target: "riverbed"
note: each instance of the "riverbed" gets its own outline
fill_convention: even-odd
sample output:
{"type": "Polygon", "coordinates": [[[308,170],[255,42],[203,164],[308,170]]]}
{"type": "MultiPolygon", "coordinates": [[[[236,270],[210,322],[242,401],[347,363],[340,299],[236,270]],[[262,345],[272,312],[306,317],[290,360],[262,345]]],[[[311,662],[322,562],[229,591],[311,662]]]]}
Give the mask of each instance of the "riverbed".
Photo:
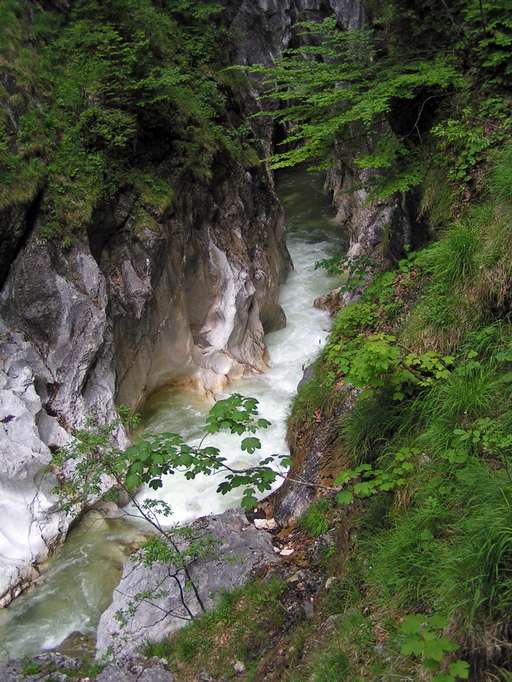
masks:
{"type": "MultiPolygon", "coordinates": [[[[263,447],[256,456],[240,452],[239,439],[228,434],[216,434],[209,443],[220,448],[228,463],[235,466],[253,463],[268,454],[286,453],[286,422],[292,400],[304,369],[320,351],[328,335],[330,321],[327,313],[313,307],[314,299],[334,286],[336,282],[322,269],[315,268],[315,264],[340,249],[339,229],[333,224],[330,206],[322,190],[322,178],[299,169],[279,175],[277,190],[287,212],[288,246],[295,267],[281,288],[280,300],[287,318],[287,327],[266,336],[271,363],[267,372],[242,379],[232,384],[229,390],[258,399],[260,414],[271,422],[271,426],[259,434],[263,447]]],[[[72,531],[63,546],[49,562],[48,568],[37,585],[0,612],[0,657],[20,657],[33,655],[41,650],[59,647],[73,632],[93,637],[101,612],[108,606],[120,575],[122,563],[141,530],[124,519],[105,519],[95,515],[72,531]]],[[[180,433],[191,443],[199,438],[210,403],[190,392],[168,387],[151,396],[141,411],[143,428],[151,432],[170,431],[180,433]]],[[[166,479],[157,495],[172,507],[172,523],[184,523],[203,515],[214,514],[239,505],[242,489],[225,496],[216,493],[217,478],[201,476],[190,482],[179,474],[166,479]]]]}

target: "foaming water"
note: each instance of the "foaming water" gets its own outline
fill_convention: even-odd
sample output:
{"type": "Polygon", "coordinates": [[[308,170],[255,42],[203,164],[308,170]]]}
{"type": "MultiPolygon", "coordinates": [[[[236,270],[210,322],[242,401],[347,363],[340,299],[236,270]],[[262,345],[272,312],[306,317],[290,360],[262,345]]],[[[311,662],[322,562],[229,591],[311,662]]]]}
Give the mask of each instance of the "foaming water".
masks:
{"type": "MultiPolygon", "coordinates": [[[[286,422],[292,400],[304,369],[320,351],[328,334],[330,323],[328,314],[313,307],[314,299],[334,286],[334,280],[321,269],[315,269],[316,262],[332,255],[335,235],[329,208],[317,177],[299,171],[285,174],[278,186],[278,191],[287,211],[288,225],[288,246],[295,268],[281,289],[280,300],[287,317],[286,327],[265,337],[272,362],[268,372],[243,379],[230,385],[228,393],[237,392],[258,399],[260,415],[272,422],[270,427],[258,433],[263,448],[252,455],[240,451],[240,438],[224,433],[209,437],[208,444],[217,446],[229,465],[235,468],[257,463],[262,456],[287,453],[286,434],[286,422]]],[[[190,482],[180,473],[165,478],[163,487],[156,494],[152,491],[143,492],[141,496],[157,497],[169,504],[173,512],[172,523],[184,523],[203,515],[219,513],[228,508],[239,506],[243,490],[238,489],[223,497],[216,492],[217,485],[223,477],[222,473],[211,476],[199,476],[190,482]]],[[[201,437],[206,415],[210,406],[197,397],[165,389],[152,397],[146,405],[143,414],[143,427],[150,432],[178,432],[193,444],[201,437]]],[[[276,486],[283,481],[278,478],[276,486]]]]}
{"type": "MultiPolygon", "coordinates": [[[[257,455],[241,454],[238,438],[218,433],[212,441],[233,466],[254,463],[265,454],[286,453],[286,418],[303,369],[318,353],[325,341],[329,327],[328,314],[313,307],[315,297],[329,290],[335,284],[323,270],[314,268],[316,262],[331,255],[335,247],[339,248],[340,237],[335,232],[328,203],[322,192],[321,179],[299,170],[284,173],[279,179],[278,192],[287,210],[288,244],[295,268],[281,289],[281,302],[287,317],[287,327],[266,337],[272,364],[268,372],[236,382],[229,390],[258,398],[260,405],[260,413],[273,424],[260,434],[263,446],[257,455]]],[[[40,584],[14,601],[8,608],[0,611],[0,658],[30,656],[42,650],[57,647],[75,631],[93,636],[101,614],[110,603],[127,550],[141,532],[135,525],[122,520],[99,519],[96,515],[79,524],[69,535],[64,545],[51,560],[40,584]]],[[[151,432],[168,431],[180,433],[191,442],[200,437],[209,405],[192,393],[168,388],[151,397],[143,408],[143,427],[151,432]]],[[[178,475],[168,477],[160,494],[173,508],[173,523],[185,522],[202,515],[217,513],[239,504],[241,491],[223,497],[217,494],[215,477],[198,477],[193,482],[178,475]]]]}

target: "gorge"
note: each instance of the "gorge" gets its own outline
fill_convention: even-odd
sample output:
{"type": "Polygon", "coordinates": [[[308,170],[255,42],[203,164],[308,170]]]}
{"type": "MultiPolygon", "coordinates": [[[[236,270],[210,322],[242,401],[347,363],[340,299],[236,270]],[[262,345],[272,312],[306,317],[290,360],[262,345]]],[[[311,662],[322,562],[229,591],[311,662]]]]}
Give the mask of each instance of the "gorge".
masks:
{"type": "Polygon", "coordinates": [[[154,682],[423,680],[435,682],[510,681],[512,582],[510,458],[512,454],[512,258],[510,232],[512,209],[512,29],[509,0],[87,0],[0,0],[0,609],[0,679],[154,682]]]}
{"type": "MultiPolygon", "coordinates": [[[[317,296],[328,291],[334,280],[321,270],[315,269],[315,263],[329,256],[338,243],[329,205],[323,192],[321,179],[303,171],[290,173],[278,179],[278,192],[286,210],[288,229],[288,244],[295,268],[281,288],[280,301],[288,321],[284,329],[269,334],[265,340],[272,365],[264,373],[233,382],[229,388],[259,398],[261,414],[273,422],[269,432],[262,436],[264,453],[286,450],[286,418],[289,404],[302,374],[302,368],[313,359],[325,341],[329,326],[328,313],[313,309],[313,301],[317,296]]],[[[123,546],[129,545],[140,535],[141,527],[120,518],[102,520],[97,512],[91,512],[73,532],[71,538],[52,560],[49,572],[44,574],[37,588],[21,597],[0,616],[3,651],[15,658],[35,655],[42,649],[57,647],[69,636],[81,632],[94,636],[99,617],[109,604],[123,558],[123,546]]],[[[152,431],[176,431],[192,442],[201,435],[201,428],[210,403],[200,393],[172,386],[163,389],[148,401],[142,411],[144,427],[152,431]]],[[[215,480],[205,477],[188,482],[184,476],[177,475],[170,478],[158,494],[172,506],[172,523],[187,523],[207,514],[219,514],[227,508],[239,505],[239,497],[217,495],[215,480]]],[[[235,439],[224,434],[219,445],[224,456],[235,462],[243,456],[235,439]]]]}

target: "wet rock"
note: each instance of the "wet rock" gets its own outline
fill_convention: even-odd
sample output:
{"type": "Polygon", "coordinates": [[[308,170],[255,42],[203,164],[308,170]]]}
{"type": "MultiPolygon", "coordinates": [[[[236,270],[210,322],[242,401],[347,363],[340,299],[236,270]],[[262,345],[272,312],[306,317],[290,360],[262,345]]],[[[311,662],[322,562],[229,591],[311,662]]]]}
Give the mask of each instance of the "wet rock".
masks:
{"type": "MultiPolygon", "coordinates": [[[[111,647],[116,656],[122,658],[132,655],[145,641],[158,641],[187,624],[188,613],[180,599],[180,586],[184,594],[187,607],[195,616],[201,612],[200,606],[192,590],[187,586],[182,571],[178,574],[180,585],[171,577],[172,573],[169,566],[156,564],[148,568],[128,560],[121,581],[113,596],[113,603],[101,617],[97,633],[97,653],[100,657],[111,647]],[[128,615],[128,621],[124,628],[120,626],[115,614],[121,609],[126,609],[135,595],[141,592],[151,591],[158,588],[159,595],[149,602],[142,602],[133,616],[128,615]]],[[[270,534],[258,531],[241,510],[231,510],[219,515],[200,519],[191,526],[202,534],[210,534],[216,539],[216,549],[212,556],[192,562],[189,569],[200,598],[206,608],[212,608],[216,596],[223,590],[230,590],[242,585],[256,572],[262,570],[277,560],[273,551],[270,534]]]]}
{"type": "Polygon", "coordinates": [[[89,634],[85,634],[76,630],[70,634],[58,647],[58,652],[71,657],[75,657],[80,659],[89,660],[94,657],[95,645],[95,639],[89,634]]]}
{"type": "Polygon", "coordinates": [[[112,501],[103,500],[94,505],[94,510],[100,512],[104,518],[118,518],[122,516],[122,512],[119,507],[116,503],[112,501]]]}
{"type": "Polygon", "coordinates": [[[297,392],[307,383],[313,378],[315,371],[315,362],[307,366],[303,370],[303,375],[297,387],[297,392]]]}
{"type": "MultiPolygon", "coordinates": [[[[114,381],[108,322],[106,313],[107,299],[105,280],[92,256],[80,245],[76,245],[65,258],[46,242],[34,236],[19,253],[0,295],[0,537],[0,603],[7,604],[34,575],[34,566],[44,561],[66,531],[69,519],[59,512],[51,492],[56,480],[44,470],[51,458],[50,448],[62,445],[69,439],[68,430],[82,424],[87,413],[107,420],[114,415],[114,381]]],[[[126,438],[119,432],[119,444],[127,443],[126,438]]]]}
{"type": "Polygon", "coordinates": [[[347,385],[340,387],[339,399],[328,417],[309,425],[307,429],[300,427],[289,430],[288,439],[292,456],[292,465],[290,469],[290,476],[284,483],[271,497],[273,515],[280,526],[285,526],[295,521],[301,516],[317,495],[316,483],[332,485],[343,464],[343,454],[338,446],[339,418],[351,408],[359,391],[347,385]],[[295,476],[305,482],[310,482],[311,486],[292,481],[295,476]]]}

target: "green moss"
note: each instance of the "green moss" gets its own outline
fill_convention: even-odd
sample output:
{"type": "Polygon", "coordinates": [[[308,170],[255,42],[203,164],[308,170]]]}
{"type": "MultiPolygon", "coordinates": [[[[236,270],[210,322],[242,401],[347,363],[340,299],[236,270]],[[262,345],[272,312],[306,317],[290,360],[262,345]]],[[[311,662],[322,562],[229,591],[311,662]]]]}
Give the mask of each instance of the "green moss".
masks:
{"type": "Polygon", "coordinates": [[[163,214],[170,209],[174,196],[174,191],[169,182],[158,176],[155,172],[150,169],[146,171],[142,170],[132,170],[127,178],[129,182],[139,194],[140,200],[142,204],[155,209],[161,214],[163,214]]]}

